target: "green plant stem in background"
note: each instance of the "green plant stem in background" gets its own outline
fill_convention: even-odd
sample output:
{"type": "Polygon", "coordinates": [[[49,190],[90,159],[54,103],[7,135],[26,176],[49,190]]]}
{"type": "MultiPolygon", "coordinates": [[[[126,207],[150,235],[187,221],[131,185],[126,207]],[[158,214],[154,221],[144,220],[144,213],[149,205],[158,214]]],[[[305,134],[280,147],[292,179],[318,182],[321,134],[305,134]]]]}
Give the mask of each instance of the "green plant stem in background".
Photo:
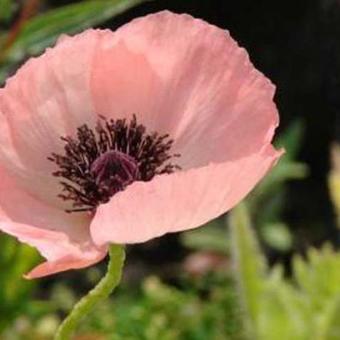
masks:
{"type": "Polygon", "coordinates": [[[55,340],[69,340],[82,318],[89,313],[96,304],[110,295],[114,289],[119,283],[121,279],[123,264],[124,264],[125,254],[124,246],[118,245],[111,245],[109,251],[110,258],[106,275],[101,280],[96,287],[92,290],[76,304],[70,313],[60,326],[56,333],[55,340]]]}
{"type": "Polygon", "coordinates": [[[252,339],[256,338],[256,324],[259,313],[259,305],[261,298],[262,283],[266,270],[266,262],[261,252],[253,229],[252,228],[248,210],[245,204],[241,203],[230,212],[230,225],[232,249],[232,258],[237,282],[237,286],[245,314],[244,325],[249,336],[252,339]]]}

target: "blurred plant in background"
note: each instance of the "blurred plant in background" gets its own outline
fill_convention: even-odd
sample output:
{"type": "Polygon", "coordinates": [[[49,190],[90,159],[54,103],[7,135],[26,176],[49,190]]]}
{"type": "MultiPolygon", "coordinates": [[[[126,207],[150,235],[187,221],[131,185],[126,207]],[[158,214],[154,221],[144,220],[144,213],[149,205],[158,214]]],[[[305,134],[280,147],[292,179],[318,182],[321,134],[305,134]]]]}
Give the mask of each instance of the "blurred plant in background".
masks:
{"type": "Polygon", "coordinates": [[[238,288],[245,313],[244,324],[250,339],[276,340],[287,339],[297,340],[312,339],[318,340],[339,339],[340,331],[340,320],[338,316],[340,309],[340,253],[335,252],[330,245],[325,245],[321,250],[309,249],[305,260],[300,256],[293,257],[292,274],[291,279],[285,279],[283,267],[279,264],[269,269],[264,257],[259,248],[258,243],[250,224],[248,213],[245,207],[241,205],[235,209],[232,214],[231,232],[233,247],[233,257],[238,284],[238,288]]]}
{"type": "Polygon", "coordinates": [[[32,290],[36,287],[36,282],[30,281],[24,281],[22,277],[23,273],[30,269],[33,265],[37,264],[38,256],[35,250],[25,245],[21,245],[12,238],[6,235],[0,235],[0,245],[1,249],[0,264],[1,269],[0,274],[0,333],[17,317],[22,313],[27,313],[34,309],[30,299],[32,290]]]}
{"type": "MultiPolygon", "coordinates": [[[[248,197],[243,205],[231,212],[228,221],[223,217],[202,228],[180,235],[180,241],[186,252],[186,258],[172,283],[155,275],[144,277],[140,283],[125,282],[112,299],[105,302],[89,316],[77,339],[119,339],[172,340],[178,339],[199,340],[249,339],[274,340],[333,340],[340,339],[340,267],[340,254],[329,245],[325,245],[321,250],[309,249],[305,257],[294,254],[288,276],[281,264],[269,266],[259,244],[280,253],[292,252],[296,241],[290,227],[283,219],[288,181],[304,179],[308,174],[307,166],[296,160],[303,137],[303,121],[295,120],[278,138],[277,145],[285,147],[286,153],[277,166],[248,197]]],[[[35,250],[20,244],[8,236],[0,235],[0,338],[6,340],[33,339],[51,339],[62,316],[68,312],[79,296],[72,288],[69,281],[57,278],[46,281],[25,281],[20,277],[40,259],[35,250]]],[[[60,34],[78,32],[86,28],[95,26],[144,1],[141,0],[110,0],[82,1],[51,9],[46,1],[27,0],[20,7],[19,2],[11,0],[0,0],[0,83],[4,83],[5,79],[27,58],[38,54],[54,43],[60,34]]],[[[329,176],[329,186],[336,213],[340,216],[340,148],[336,144],[332,149],[333,166],[329,176]]],[[[85,282],[93,284],[100,278],[98,267],[93,267],[82,278],[85,282]]]]}
{"type": "Polygon", "coordinates": [[[335,143],[331,146],[331,158],[332,168],[328,177],[329,187],[331,198],[334,206],[334,210],[337,217],[338,228],[339,227],[340,229],[340,145],[335,143]]]}

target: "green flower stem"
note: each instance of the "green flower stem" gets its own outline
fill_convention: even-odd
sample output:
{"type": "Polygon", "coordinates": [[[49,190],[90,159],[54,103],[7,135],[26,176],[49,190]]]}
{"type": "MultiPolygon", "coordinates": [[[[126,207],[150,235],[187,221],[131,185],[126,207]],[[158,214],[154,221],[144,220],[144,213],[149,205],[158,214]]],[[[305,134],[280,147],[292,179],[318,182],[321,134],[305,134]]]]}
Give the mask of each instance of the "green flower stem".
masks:
{"type": "Polygon", "coordinates": [[[55,340],[70,340],[72,335],[82,318],[91,311],[96,304],[109,296],[121,280],[122,270],[125,258],[125,253],[124,246],[120,245],[111,245],[109,251],[110,258],[106,275],[101,280],[90,292],[77,303],[69,314],[59,327],[55,336],[55,340]]]}

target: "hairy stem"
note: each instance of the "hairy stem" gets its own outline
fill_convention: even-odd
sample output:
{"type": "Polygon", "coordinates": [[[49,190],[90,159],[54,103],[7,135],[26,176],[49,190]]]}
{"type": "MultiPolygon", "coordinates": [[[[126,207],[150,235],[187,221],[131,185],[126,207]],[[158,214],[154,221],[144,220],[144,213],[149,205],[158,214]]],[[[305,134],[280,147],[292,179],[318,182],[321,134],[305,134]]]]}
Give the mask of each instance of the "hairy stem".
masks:
{"type": "Polygon", "coordinates": [[[69,340],[82,318],[89,313],[98,302],[108,297],[119,283],[121,278],[123,265],[124,264],[125,254],[124,246],[120,245],[111,245],[109,251],[110,258],[106,275],[101,280],[90,292],[77,303],[69,314],[59,327],[55,336],[55,340],[69,340]]]}

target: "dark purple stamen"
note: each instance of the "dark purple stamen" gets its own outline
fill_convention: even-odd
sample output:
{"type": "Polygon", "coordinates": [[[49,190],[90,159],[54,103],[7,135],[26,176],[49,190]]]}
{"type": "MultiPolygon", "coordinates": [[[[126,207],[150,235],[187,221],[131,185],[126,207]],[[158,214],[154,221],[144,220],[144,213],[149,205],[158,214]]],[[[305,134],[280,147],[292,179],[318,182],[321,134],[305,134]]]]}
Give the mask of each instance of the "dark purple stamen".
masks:
{"type": "Polygon", "coordinates": [[[87,211],[94,212],[99,204],[107,203],[114,194],[123,190],[134,181],[150,181],[156,174],[171,173],[180,168],[169,161],[180,155],[170,153],[173,142],[168,135],[159,135],[155,133],[147,133],[145,127],[137,122],[135,114],[128,123],[125,119],[109,120],[101,118],[94,130],[85,125],[81,126],[77,129],[76,137],[60,137],[65,143],[63,155],[53,153],[48,159],[56,164],[59,169],[52,174],[61,179],[62,192],[58,195],[61,199],[72,202],[72,208],[65,211],[68,212],[87,211]]]}

